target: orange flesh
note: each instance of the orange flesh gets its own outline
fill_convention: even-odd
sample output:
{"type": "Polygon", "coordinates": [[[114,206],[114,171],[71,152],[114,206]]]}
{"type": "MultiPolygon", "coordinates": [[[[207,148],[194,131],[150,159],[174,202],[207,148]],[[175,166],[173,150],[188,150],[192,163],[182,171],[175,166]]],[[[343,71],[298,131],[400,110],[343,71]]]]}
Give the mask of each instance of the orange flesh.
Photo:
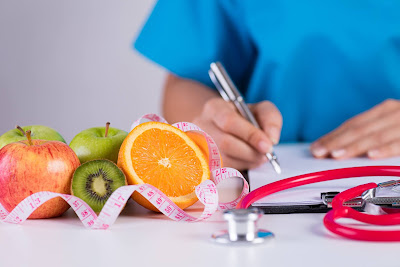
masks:
{"type": "Polygon", "coordinates": [[[144,183],[150,184],[156,187],[170,197],[177,197],[189,194],[193,192],[195,187],[200,183],[203,175],[203,171],[201,163],[193,149],[186,144],[185,140],[176,134],[170,131],[153,128],[142,132],[134,141],[131,152],[131,158],[133,167],[136,173],[144,183]]]}

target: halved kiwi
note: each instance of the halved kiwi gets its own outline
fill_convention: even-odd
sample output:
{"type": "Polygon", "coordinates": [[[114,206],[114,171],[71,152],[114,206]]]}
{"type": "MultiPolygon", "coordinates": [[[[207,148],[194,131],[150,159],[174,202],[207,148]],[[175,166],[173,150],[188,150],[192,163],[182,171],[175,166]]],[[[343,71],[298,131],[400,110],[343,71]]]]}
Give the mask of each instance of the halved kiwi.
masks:
{"type": "Polygon", "coordinates": [[[121,169],[114,163],[108,160],[93,160],[85,163],[80,166],[75,170],[72,181],[72,194],[84,200],[96,213],[100,212],[110,196],[116,189],[127,184],[125,176],[121,169]]]}

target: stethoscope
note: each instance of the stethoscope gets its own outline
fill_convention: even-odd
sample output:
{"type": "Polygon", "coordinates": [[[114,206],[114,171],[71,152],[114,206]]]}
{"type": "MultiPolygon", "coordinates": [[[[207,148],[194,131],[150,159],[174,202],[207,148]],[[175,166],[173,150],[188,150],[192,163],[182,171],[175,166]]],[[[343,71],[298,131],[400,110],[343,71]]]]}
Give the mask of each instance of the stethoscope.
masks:
{"type": "MultiPolygon", "coordinates": [[[[364,166],[323,171],[305,174],[281,180],[268,184],[252,191],[241,200],[236,209],[224,212],[224,217],[228,222],[228,230],[219,232],[212,236],[215,241],[219,243],[232,244],[248,244],[263,243],[272,239],[274,235],[270,232],[266,230],[257,229],[257,221],[263,215],[260,211],[254,208],[249,208],[252,203],[262,198],[287,189],[309,184],[332,180],[349,178],[373,176],[395,176],[400,177],[400,166],[364,166]]],[[[400,241],[400,230],[393,231],[368,230],[351,227],[348,225],[338,223],[337,220],[341,218],[349,218],[364,223],[374,225],[395,225],[400,224],[400,209],[380,206],[373,204],[374,200],[377,196],[377,192],[384,190],[391,190],[399,193],[391,197],[383,198],[389,206],[400,206],[400,180],[394,180],[379,184],[373,183],[368,183],[354,187],[342,192],[335,196],[332,202],[332,209],[325,216],[323,220],[324,225],[329,231],[346,238],[365,241],[400,241]],[[353,208],[345,205],[346,202],[360,196],[362,200],[364,211],[378,213],[377,215],[360,212],[353,208]]]]}

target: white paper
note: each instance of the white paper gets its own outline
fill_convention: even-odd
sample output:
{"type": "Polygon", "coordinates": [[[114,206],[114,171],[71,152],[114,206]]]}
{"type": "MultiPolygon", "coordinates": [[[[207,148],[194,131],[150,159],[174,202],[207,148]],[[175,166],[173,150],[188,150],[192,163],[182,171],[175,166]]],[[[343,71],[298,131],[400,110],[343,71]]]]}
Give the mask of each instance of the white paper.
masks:
{"type": "MultiPolygon", "coordinates": [[[[307,173],[332,169],[358,166],[395,165],[400,166],[400,157],[381,160],[373,160],[363,157],[345,160],[323,159],[315,159],[311,154],[309,150],[309,144],[285,144],[274,147],[274,151],[278,158],[282,171],[281,175],[276,173],[269,162],[256,169],[250,170],[249,175],[250,189],[253,190],[269,183],[279,180],[307,173]]],[[[342,179],[312,184],[286,190],[266,197],[259,200],[252,205],[257,206],[277,206],[315,204],[322,204],[320,196],[320,192],[338,191],[342,191],[352,187],[370,182],[374,182],[378,183],[390,180],[395,180],[400,179],[395,177],[363,177],[357,178],[342,179]]]]}

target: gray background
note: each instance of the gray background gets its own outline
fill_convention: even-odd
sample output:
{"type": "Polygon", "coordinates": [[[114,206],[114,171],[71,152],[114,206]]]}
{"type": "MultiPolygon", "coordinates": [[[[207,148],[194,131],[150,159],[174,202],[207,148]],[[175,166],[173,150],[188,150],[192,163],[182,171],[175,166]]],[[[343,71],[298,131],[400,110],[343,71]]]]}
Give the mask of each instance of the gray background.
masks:
{"type": "Polygon", "coordinates": [[[11,129],[17,124],[22,126],[36,124],[46,125],[54,128],[61,133],[68,142],[83,129],[105,125],[106,121],[110,121],[112,127],[129,130],[131,123],[144,113],[160,113],[161,90],[165,73],[161,68],[148,61],[132,49],[132,43],[152,9],[155,1],[149,0],[70,0],[66,1],[56,0],[0,0],[0,135],[11,129]]]}

